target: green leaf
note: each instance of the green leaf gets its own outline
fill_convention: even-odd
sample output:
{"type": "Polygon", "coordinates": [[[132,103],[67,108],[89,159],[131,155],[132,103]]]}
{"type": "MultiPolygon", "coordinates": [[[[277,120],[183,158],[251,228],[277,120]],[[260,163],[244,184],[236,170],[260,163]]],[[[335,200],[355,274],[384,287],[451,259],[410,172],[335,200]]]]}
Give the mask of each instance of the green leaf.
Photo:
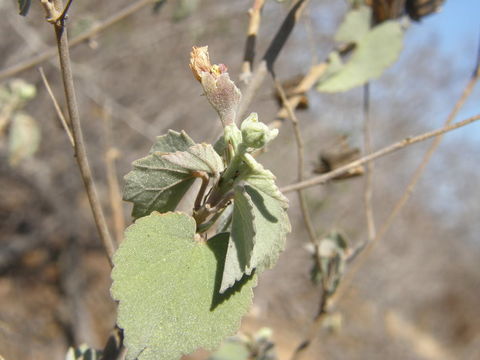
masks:
{"type": "Polygon", "coordinates": [[[196,143],[183,131],[181,133],[171,130],[170,129],[166,135],[158,136],[155,143],[152,147],[149,153],[159,152],[168,153],[179,151],[185,151],[196,143]]]}
{"type": "Polygon", "coordinates": [[[218,176],[220,172],[224,170],[223,160],[221,158],[210,144],[197,144],[192,146],[187,150],[173,153],[163,156],[171,163],[180,166],[180,167],[194,171],[203,171],[214,176],[218,176]]]}
{"type": "Polygon", "coordinates": [[[226,266],[222,278],[222,282],[220,292],[223,292],[230,287],[237,281],[241,279],[244,273],[250,274],[253,269],[250,264],[255,242],[255,232],[254,205],[249,195],[246,191],[245,186],[235,186],[232,219],[231,231],[226,258],[226,266]]]}
{"type": "Polygon", "coordinates": [[[164,212],[174,210],[186,192],[193,183],[195,179],[190,170],[181,167],[171,163],[163,157],[164,153],[156,152],[148,156],[133,162],[134,169],[125,176],[125,183],[123,199],[135,203],[132,212],[132,216],[136,218],[148,215],[153,211],[157,211],[164,212]]]}
{"type": "Polygon", "coordinates": [[[253,294],[252,289],[256,284],[256,276],[245,277],[232,288],[224,294],[219,294],[220,284],[227,247],[228,234],[220,234],[205,242],[195,236],[196,223],[190,216],[180,213],[172,213],[160,214],[155,212],[138,220],[125,231],[125,238],[114,256],[112,275],[113,282],[111,292],[114,299],[119,301],[118,325],[124,329],[126,346],[128,350],[127,359],[152,360],[169,360],[178,359],[181,355],[190,353],[200,347],[210,350],[216,349],[223,339],[237,331],[241,318],[247,311],[251,303],[253,294]]]}
{"type": "Polygon", "coordinates": [[[350,10],[346,15],[344,20],[337,31],[334,38],[336,42],[345,43],[357,43],[362,37],[368,33],[371,25],[371,18],[372,14],[371,7],[363,5],[355,9],[350,10]]]}
{"type": "Polygon", "coordinates": [[[393,21],[387,21],[374,28],[358,41],[357,46],[348,63],[339,71],[324,81],[320,82],[317,86],[317,90],[323,92],[342,92],[364,84],[371,80],[378,78],[386,69],[396,61],[401,51],[403,44],[403,34],[400,23],[393,21]]]}
{"type": "Polygon", "coordinates": [[[249,171],[241,177],[245,192],[235,192],[231,234],[225,264],[225,268],[222,279],[221,291],[225,291],[245,274],[250,274],[255,268],[257,273],[274,266],[285,246],[286,234],[291,231],[291,228],[287,213],[288,201],[279,190],[274,181],[275,177],[270,171],[266,170],[247,153],[244,158],[248,160],[249,171]],[[241,249],[248,249],[253,242],[253,247],[249,263],[244,252],[237,252],[241,249]],[[235,206],[236,201],[240,201],[240,206],[235,206]],[[253,235],[252,241],[247,237],[253,235]],[[246,210],[252,211],[249,215],[246,210]],[[253,220],[253,226],[249,225],[253,220]],[[242,244],[240,241],[247,242],[242,244]],[[238,225],[234,226],[237,221],[238,225]]]}
{"type": "Polygon", "coordinates": [[[18,0],[19,12],[20,15],[25,16],[26,16],[29,10],[31,4],[31,0],[18,0]]]}
{"type": "Polygon", "coordinates": [[[219,233],[226,232],[230,232],[231,230],[232,222],[233,208],[233,204],[229,204],[223,211],[218,220],[216,228],[216,232],[219,233]]]}
{"type": "Polygon", "coordinates": [[[157,143],[151,148],[151,154],[133,163],[134,170],[125,175],[124,200],[134,203],[132,216],[136,218],[148,215],[153,211],[165,212],[174,210],[195,179],[193,171],[203,171],[216,177],[223,169],[223,161],[210,145],[204,144],[196,144],[184,133],[170,131],[168,134],[157,138],[157,143]]]}
{"type": "Polygon", "coordinates": [[[34,118],[23,112],[17,112],[13,117],[9,132],[9,161],[12,166],[18,165],[19,162],[32,156],[38,149],[41,137],[41,133],[37,123],[34,118]]]}

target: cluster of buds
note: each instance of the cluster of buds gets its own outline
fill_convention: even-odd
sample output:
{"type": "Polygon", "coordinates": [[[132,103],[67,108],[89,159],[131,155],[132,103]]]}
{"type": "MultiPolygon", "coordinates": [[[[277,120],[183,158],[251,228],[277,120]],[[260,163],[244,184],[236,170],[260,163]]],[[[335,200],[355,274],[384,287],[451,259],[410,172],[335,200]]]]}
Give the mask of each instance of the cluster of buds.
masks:
{"type": "Polygon", "coordinates": [[[241,93],[229,76],[227,68],[224,64],[214,65],[211,64],[208,51],[208,46],[202,47],[193,47],[190,60],[190,67],[196,79],[201,83],[207,98],[210,103],[217,112],[224,126],[226,126],[234,123],[238,106],[241,98],[241,93]]]}

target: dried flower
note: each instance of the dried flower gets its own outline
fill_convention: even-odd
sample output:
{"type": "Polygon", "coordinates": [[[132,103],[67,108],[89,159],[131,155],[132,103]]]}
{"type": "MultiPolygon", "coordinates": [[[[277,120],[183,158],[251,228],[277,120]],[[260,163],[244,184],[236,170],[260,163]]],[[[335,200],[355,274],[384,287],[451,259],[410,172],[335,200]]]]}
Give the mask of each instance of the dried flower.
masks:
{"type": "Polygon", "coordinates": [[[209,72],[212,66],[209,57],[208,50],[208,46],[200,47],[196,47],[194,46],[191,53],[190,62],[190,67],[196,79],[201,83],[202,73],[205,72],[209,72]]]}
{"type": "Polygon", "coordinates": [[[196,79],[201,82],[202,77],[203,73],[208,73],[212,74],[216,78],[222,74],[227,72],[227,68],[224,64],[212,65],[209,58],[208,47],[209,46],[197,47],[194,46],[191,53],[190,62],[190,67],[196,79]]]}
{"type": "Polygon", "coordinates": [[[223,64],[211,64],[208,51],[208,46],[202,47],[193,47],[190,60],[190,67],[196,79],[201,83],[207,98],[210,103],[215,109],[219,115],[221,120],[224,125],[232,124],[234,122],[237,108],[241,97],[240,91],[231,80],[227,72],[227,67],[223,64]]]}

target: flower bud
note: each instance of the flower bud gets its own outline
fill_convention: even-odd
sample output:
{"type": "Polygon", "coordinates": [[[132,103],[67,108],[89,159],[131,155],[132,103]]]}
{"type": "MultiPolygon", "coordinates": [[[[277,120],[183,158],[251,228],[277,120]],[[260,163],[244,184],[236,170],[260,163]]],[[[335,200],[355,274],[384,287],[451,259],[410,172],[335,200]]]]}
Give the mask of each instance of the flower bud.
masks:
{"type": "Polygon", "coordinates": [[[242,134],[243,138],[243,144],[248,147],[258,149],[262,148],[269,142],[275,138],[278,134],[278,129],[274,129],[270,130],[267,125],[263,123],[258,121],[258,117],[257,113],[252,113],[242,122],[241,127],[242,134]]]}

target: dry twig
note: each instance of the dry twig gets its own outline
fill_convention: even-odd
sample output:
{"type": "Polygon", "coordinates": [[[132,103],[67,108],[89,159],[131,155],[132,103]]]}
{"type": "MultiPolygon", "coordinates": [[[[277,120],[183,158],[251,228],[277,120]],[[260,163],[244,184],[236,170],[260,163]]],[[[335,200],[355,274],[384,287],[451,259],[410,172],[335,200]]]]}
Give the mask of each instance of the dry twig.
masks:
{"type": "Polygon", "coordinates": [[[439,129],[421,134],[416,136],[406,138],[383,148],[377,151],[336,169],[327,173],[299,182],[286,186],[280,189],[284,193],[295,191],[306,188],[325,183],[334,178],[345,173],[354,168],[389,154],[416,143],[438,136],[480,120],[480,115],[477,115],[448,126],[443,127],[439,129]]]}
{"type": "Polygon", "coordinates": [[[39,71],[40,73],[45,86],[50,97],[52,101],[58,116],[70,142],[74,149],[75,145],[72,133],[70,128],[63,114],[54,94],[53,93],[48,81],[43,70],[40,66],[39,71]]]}
{"type": "MultiPolygon", "coordinates": [[[[75,148],[74,146],[75,156],[87,194],[98,231],[110,263],[112,266],[112,258],[115,248],[114,243],[110,234],[99,199],[88,161],[80,120],[73,81],[73,77],[71,68],[67,32],[63,21],[59,21],[54,24],[61,70],[66,98],[68,112],[72,127],[72,133],[74,140],[75,148]]],[[[62,0],[55,0],[55,5],[56,9],[63,9],[63,5],[62,0]]]]}
{"type": "MultiPolygon", "coordinates": [[[[363,254],[361,260],[357,261],[348,273],[348,278],[344,279],[334,298],[339,299],[348,289],[354,277],[358,271],[366,262],[366,260],[371,253],[375,245],[383,238],[406,203],[412,194],[414,189],[427,165],[433,154],[439,146],[445,131],[437,134],[435,139],[425,154],[421,162],[415,171],[406,188],[400,198],[394,206],[392,210],[375,237],[369,244],[365,242],[359,245],[359,247],[353,251],[348,260],[351,263],[359,254],[363,254]]],[[[480,62],[477,62],[476,68],[470,80],[464,89],[459,99],[444,123],[444,129],[450,128],[451,129],[458,128],[460,124],[465,123],[465,125],[470,122],[477,120],[480,116],[476,116],[460,122],[451,125],[461,109],[473,91],[476,84],[480,77],[480,62]]]]}
{"type": "MultiPolygon", "coordinates": [[[[373,162],[366,163],[366,169],[364,189],[364,197],[365,211],[368,233],[368,241],[373,241],[376,234],[376,229],[372,204],[373,182],[373,170],[374,166],[373,162]]],[[[368,83],[364,85],[364,101],[363,105],[364,123],[363,134],[364,132],[364,149],[366,155],[372,152],[371,137],[371,127],[370,104],[370,85],[368,83]]]]}
{"type": "MultiPolygon", "coordinates": [[[[304,178],[304,142],[301,133],[298,119],[295,114],[286,97],[285,92],[280,82],[274,76],[274,82],[283,104],[287,110],[292,124],[295,136],[297,147],[297,179],[300,183],[304,178]]],[[[316,236],[314,227],[311,219],[303,190],[299,189],[297,192],[304,222],[308,232],[310,241],[315,246],[316,244],[316,236]]]]}

